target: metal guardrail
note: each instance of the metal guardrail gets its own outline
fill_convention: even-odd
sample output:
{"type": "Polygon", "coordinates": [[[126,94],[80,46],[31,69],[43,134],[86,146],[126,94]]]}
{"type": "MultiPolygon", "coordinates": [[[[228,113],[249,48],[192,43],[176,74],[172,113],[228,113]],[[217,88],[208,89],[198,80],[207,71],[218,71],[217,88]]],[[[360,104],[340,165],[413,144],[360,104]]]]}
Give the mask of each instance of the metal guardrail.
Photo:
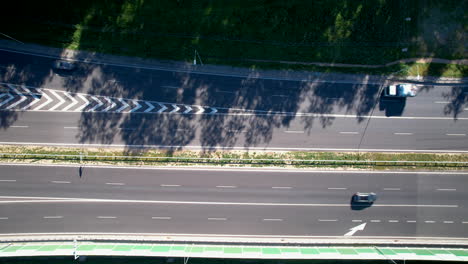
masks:
{"type": "Polygon", "coordinates": [[[176,157],[132,156],[121,156],[99,155],[43,154],[7,153],[0,153],[0,158],[7,159],[50,159],[61,160],[92,161],[98,161],[96,160],[107,161],[142,162],[173,162],[196,163],[213,163],[236,164],[259,164],[294,165],[362,165],[385,166],[421,166],[454,167],[468,167],[468,162],[456,161],[399,161],[377,160],[351,160],[295,159],[267,159],[263,158],[257,159],[253,158],[249,159],[237,158],[215,158],[193,157],[176,157]]]}

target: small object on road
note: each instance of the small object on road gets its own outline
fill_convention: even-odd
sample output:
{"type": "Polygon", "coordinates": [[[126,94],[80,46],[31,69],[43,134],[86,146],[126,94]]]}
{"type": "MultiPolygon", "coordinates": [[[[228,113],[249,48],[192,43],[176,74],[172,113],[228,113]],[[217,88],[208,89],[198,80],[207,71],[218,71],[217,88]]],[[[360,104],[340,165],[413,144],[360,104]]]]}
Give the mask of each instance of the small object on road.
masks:
{"type": "Polygon", "coordinates": [[[377,198],[377,197],[376,193],[371,192],[369,193],[358,192],[353,195],[352,201],[358,203],[373,203],[377,198]]]}
{"type": "Polygon", "coordinates": [[[399,98],[412,97],[416,96],[418,89],[415,85],[411,84],[404,83],[402,84],[398,84],[390,85],[384,89],[384,96],[387,97],[399,98]]]}
{"type": "Polygon", "coordinates": [[[55,61],[53,65],[53,68],[57,70],[62,70],[71,71],[75,69],[76,68],[76,64],[74,62],[63,60],[57,60],[59,61],[55,61]]]}

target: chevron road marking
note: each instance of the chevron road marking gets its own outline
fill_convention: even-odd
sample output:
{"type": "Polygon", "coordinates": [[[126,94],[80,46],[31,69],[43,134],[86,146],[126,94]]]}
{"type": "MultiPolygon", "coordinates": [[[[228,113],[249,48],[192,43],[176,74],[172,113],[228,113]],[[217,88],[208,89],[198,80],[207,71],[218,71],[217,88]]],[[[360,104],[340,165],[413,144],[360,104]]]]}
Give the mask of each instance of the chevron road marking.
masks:
{"type": "Polygon", "coordinates": [[[131,112],[134,112],[142,107],[143,106],[139,104],[137,100],[132,100],[132,102],[137,106],[129,111],[131,112]]]}
{"type": "Polygon", "coordinates": [[[176,105],[174,104],[172,104],[172,108],[173,106],[174,108],[175,109],[168,113],[172,113],[171,114],[176,112],[179,111],[180,108],[176,105]]]}
{"type": "Polygon", "coordinates": [[[58,98],[60,102],[56,104],[56,105],[49,109],[51,111],[55,110],[57,108],[64,103],[65,103],[65,100],[62,99],[56,92],[57,91],[51,90],[50,91],[54,96],[58,98]]]}
{"type": "Polygon", "coordinates": [[[21,99],[7,107],[6,109],[10,109],[23,102],[27,99],[27,97],[21,94],[15,87],[11,86],[9,87],[14,90],[14,92],[18,94],[21,98],[21,99]]]}
{"type": "Polygon", "coordinates": [[[110,105],[101,111],[105,112],[109,111],[111,109],[116,106],[116,103],[111,100],[107,97],[104,97],[105,101],[106,99],[107,101],[110,105]]]}
{"type": "Polygon", "coordinates": [[[25,110],[29,108],[34,105],[41,100],[35,93],[31,92],[31,90],[29,90],[27,86],[22,85],[21,88],[26,91],[26,93],[31,95],[34,99],[27,105],[22,108],[21,109],[21,110],[25,110]]]}
{"type": "Polygon", "coordinates": [[[43,96],[47,98],[46,99],[47,101],[42,104],[35,109],[33,110],[39,110],[45,106],[46,105],[53,101],[53,99],[46,94],[48,93],[43,92],[45,91],[41,89],[40,91],[41,91],[43,96]]]}
{"type": "Polygon", "coordinates": [[[119,112],[119,113],[126,108],[130,106],[121,98],[117,99],[124,105],[115,111],[118,112],[119,112]]]}
{"type": "Polygon", "coordinates": [[[191,112],[192,110],[193,109],[189,106],[187,105],[183,105],[187,108],[186,109],[183,113],[183,114],[187,114],[191,112]]]}
{"type": "Polygon", "coordinates": [[[98,104],[93,107],[93,108],[88,111],[89,112],[93,112],[97,109],[103,105],[103,104],[97,97],[93,96],[90,97],[95,100],[98,104]]]}
{"type": "Polygon", "coordinates": [[[81,94],[78,94],[78,96],[86,103],[82,105],[76,109],[75,108],[75,112],[79,112],[83,110],[83,109],[89,105],[89,101],[81,94]]]}
{"type": "Polygon", "coordinates": [[[149,112],[155,108],[155,106],[154,106],[150,103],[146,101],[145,100],[145,104],[147,104],[149,108],[144,111],[145,112],[149,112]]]}
{"type": "Polygon", "coordinates": [[[214,114],[218,112],[219,111],[215,108],[210,108],[213,110],[208,114],[214,114]]]}
{"type": "Polygon", "coordinates": [[[2,106],[10,101],[14,98],[12,95],[8,94],[4,93],[6,94],[1,94],[0,97],[1,98],[7,95],[10,97],[10,98],[6,100],[1,103],[0,102],[0,106],[2,106]]]}
{"type": "Polygon", "coordinates": [[[166,106],[160,103],[156,103],[162,108],[156,112],[159,113],[161,113],[167,109],[168,109],[166,106]]]}
{"type": "Polygon", "coordinates": [[[74,105],[78,103],[78,101],[77,100],[73,98],[74,97],[68,94],[70,93],[64,93],[66,97],[67,96],[72,102],[72,104],[70,104],[63,109],[63,111],[66,111],[73,107],[74,105]]]}
{"type": "Polygon", "coordinates": [[[200,109],[194,114],[200,114],[204,113],[205,109],[203,107],[199,106],[196,106],[200,109]]]}

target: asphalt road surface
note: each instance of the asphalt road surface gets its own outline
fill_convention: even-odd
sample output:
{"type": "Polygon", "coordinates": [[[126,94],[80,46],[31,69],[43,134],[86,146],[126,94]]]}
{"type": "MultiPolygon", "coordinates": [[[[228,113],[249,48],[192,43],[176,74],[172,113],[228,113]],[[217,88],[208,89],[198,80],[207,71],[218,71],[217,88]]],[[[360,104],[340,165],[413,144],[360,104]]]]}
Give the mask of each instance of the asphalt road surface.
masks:
{"type": "Polygon", "coordinates": [[[353,235],[358,236],[433,237],[468,237],[468,196],[462,187],[467,185],[467,173],[367,172],[326,172],[285,170],[281,171],[221,169],[198,169],[194,168],[178,169],[108,168],[84,167],[80,176],[78,167],[23,165],[1,165],[0,186],[0,233],[85,232],[140,233],[215,234],[303,236],[342,236],[355,226],[366,223],[365,229],[353,235]],[[378,200],[371,206],[356,206],[350,202],[352,193],[371,191],[378,193],[378,200]]]}
{"type": "Polygon", "coordinates": [[[422,84],[418,96],[403,101],[385,100],[381,98],[382,85],[368,83],[365,79],[350,83],[317,79],[306,81],[265,80],[249,77],[218,76],[126,67],[80,63],[74,72],[58,72],[51,69],[53,59],[0,51],[0,126],[4,129],[0,134],[0,143],[39,144],[94,144],[132,146],[139,145],[152,146],[201,148],[307,150],[348,150],[429,151],[468,151],[468,107],[467,103],[468,89],[467,84],[448,84],[444,85],[422,84]]]}

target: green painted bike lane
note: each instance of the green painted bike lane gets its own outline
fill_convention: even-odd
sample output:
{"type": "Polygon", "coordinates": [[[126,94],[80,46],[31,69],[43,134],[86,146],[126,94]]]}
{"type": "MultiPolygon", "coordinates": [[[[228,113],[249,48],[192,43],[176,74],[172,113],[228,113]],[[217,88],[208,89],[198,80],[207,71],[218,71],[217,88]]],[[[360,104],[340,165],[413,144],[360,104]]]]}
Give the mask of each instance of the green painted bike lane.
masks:
{"type": "Polygon", "coordinates": [[[179,244],[119,243],[101,243],[80,241],[76,243],[70,242],[54,242],[0,243],[0,257],[31,256],[64,256],[68,255],[91,256],[150,256],[195,257],[238,258],[289,259],[387,259],[410,260],[447,260],[468,261],[468,249],[461,248],[457,249],[451,248],[426,248],[420,247],[416,248],[396,247],[346,247],[342,246],[332,247],[274,246],[254,246],[246,245],[242,246],[222,245],[179,244]]]}

